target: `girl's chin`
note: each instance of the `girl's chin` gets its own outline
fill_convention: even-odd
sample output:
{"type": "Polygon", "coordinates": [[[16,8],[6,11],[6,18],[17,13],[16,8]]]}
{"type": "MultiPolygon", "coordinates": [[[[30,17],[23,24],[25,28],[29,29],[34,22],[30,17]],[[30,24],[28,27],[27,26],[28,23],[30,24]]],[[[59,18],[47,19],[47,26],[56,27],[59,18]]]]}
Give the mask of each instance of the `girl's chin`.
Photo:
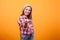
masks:
{"type": "Polygon", "coordinates": [[[28,16],[27,14],[26,16],[28,16]]]}

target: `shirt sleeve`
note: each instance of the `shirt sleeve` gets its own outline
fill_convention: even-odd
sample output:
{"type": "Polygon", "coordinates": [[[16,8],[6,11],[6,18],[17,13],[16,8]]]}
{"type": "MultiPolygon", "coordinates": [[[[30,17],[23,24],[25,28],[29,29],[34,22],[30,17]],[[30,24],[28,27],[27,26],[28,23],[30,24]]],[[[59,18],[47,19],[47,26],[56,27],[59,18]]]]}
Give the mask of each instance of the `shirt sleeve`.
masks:
{"type": "Polygon", "coordinates": [[[20,27],[21,26],[22,28],[23,24],[22,21],[22,17],[20,15],[17,19],[17,21],[20,27]]]}
{"type": "Polygon", "coordinates": [[[28,23],[29,28],[30,27],[33,27],[33,24],[31,19],[28,23]]]}
{"type": "Polygon", "coordinates": [[[32,20],[31,20],[28,25],[31,30],[32,33],[34,30],[34,29],[33,25],[32,20]]]}

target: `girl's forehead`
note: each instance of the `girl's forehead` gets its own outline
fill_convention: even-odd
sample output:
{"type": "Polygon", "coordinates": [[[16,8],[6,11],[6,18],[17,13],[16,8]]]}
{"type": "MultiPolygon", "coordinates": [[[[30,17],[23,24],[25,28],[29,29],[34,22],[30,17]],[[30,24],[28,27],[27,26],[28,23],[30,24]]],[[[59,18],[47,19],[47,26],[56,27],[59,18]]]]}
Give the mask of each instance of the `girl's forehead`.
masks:
{"type": "Polygon", "coordinates": [[[25,9],[33,10],[31,8],[31,7],[26,7],[25,9]]]}

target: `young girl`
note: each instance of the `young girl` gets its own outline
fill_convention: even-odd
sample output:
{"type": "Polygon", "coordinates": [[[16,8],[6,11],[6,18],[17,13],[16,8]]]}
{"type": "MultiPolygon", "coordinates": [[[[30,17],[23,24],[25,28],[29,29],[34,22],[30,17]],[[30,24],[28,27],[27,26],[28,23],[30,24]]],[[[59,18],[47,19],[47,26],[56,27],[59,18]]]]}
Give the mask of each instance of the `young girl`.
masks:
{"type": "Polygon", "coordinates": [[[25,4],[27,5],[24,5],[23,9],[22,7],[22,12],[21,16],[18,17],[18,22],[20,30],[20,39],[23,40],[33,40],[33,36],[34,30],[32,20],[32,8],[29,4],[25,4]]]}

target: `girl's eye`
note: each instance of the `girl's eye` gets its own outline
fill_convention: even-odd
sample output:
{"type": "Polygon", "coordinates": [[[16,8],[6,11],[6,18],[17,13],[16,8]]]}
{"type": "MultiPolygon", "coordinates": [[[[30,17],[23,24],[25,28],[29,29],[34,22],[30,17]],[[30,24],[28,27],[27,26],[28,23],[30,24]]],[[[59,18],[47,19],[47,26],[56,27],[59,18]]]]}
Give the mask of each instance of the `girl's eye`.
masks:
{"type": "Polygon", "coordinates": [[[28,9],[27,9],[25,10],[32,11],[28,9]]]}
{"type": "Polygon", "coordinates": [[[30,9],[29,11],[31,11],[30,9]]]}
{"type": "Polygon", "coordinates": [[[28,10],[27,8],[26,10],[28,10]]]}

